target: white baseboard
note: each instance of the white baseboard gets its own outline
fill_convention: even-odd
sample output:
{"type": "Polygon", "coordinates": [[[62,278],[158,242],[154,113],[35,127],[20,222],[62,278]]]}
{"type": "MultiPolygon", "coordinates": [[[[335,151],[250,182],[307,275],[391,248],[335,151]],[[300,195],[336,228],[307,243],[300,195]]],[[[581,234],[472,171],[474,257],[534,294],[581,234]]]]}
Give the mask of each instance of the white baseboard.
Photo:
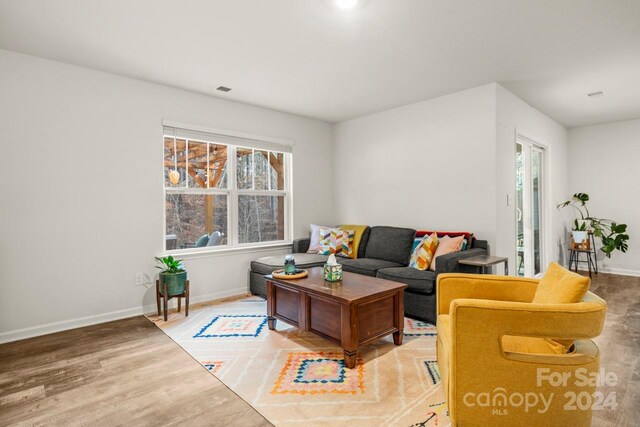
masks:
{"type": "MultiPolygon", "coordinates": [[[[624,269],[605,267],[599,267],[598,272],[609,274],[618,275],[631,276],[640,277],[640,270],[634,270],[624,269]]],[[[579,267],[577,271],[588,272],[588,269],[583,267],[579,267]]]]}
{"type": "Polygon", "coordinates": [[[640,270],[634,270],[624,269],[605,267],[599,267],[599,272],[618,275],[633,276],[640,277],[640,270]]]}
{"type": "MultiPolygon", "coordinates": [[[[63,331],[107,322],[155,312],[158,308],[154,305],[143,306],[122,310],[115,311],[89,316],[55,322],[37,326],[0,333],[0,344],[34,337],[63,331]]],[[[190,298],[190,304],[194,304],[247,293],[247,288],[244,287],[226,291],[213,293],[190,298]]]]}

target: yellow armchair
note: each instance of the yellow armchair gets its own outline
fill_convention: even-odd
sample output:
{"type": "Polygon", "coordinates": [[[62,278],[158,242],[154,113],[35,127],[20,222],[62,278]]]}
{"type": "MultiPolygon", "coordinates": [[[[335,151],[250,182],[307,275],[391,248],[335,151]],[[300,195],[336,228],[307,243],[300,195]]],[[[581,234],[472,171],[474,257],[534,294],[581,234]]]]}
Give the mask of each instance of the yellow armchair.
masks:
{"type": "Polygon", "coordinates": [[[452,425],[459,426],[591,426],[591,404],[595,402],[594,395],[599,367],[598,347],[589,339],[601,334],[606,312],[606,302],[589,292],[581,302],[569,304],[544,304],[532,303],[539,280],[500,276],[461,274],[443,274],[438,276],[437,289],[437,358],[452,425]],[[533,342],[553,339],[575,341],[567,354],[557,354],[542,345],[535,353],[514,351],[513,341],[522,337],[533,342]]]}

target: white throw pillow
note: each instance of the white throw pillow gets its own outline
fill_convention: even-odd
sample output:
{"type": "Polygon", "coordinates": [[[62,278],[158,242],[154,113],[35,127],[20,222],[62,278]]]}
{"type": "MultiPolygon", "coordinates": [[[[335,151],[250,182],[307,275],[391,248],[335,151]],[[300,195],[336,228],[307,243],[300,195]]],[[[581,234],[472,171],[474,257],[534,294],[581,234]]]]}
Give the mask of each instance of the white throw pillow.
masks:
{"type": "Polygon", "coordinates": [[[311,224],[310,227],[311,231],[310,236],[310,244],[307,253],[314,253],[316,254],[320,252],[322,248],[320,242],[320,231],[323,227],[325,229],[329,229],[333,227],[311,224]]]}

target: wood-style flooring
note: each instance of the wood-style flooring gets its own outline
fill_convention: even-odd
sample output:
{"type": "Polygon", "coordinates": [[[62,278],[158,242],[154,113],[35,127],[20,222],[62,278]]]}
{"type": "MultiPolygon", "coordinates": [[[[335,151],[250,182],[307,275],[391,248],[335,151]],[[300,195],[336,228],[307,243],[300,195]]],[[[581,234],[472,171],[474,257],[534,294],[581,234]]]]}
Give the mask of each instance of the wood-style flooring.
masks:
{"type": "Polygon", "coordinates": [[[269,422],[210,373],[144,316],[131,318],[1,345],[0,350],[0,425],[31,425],[150,426],[180,425],[201,426],[271,426],[269,422]]]}
{"type": "MultiPolygon", "coordinates": [[[[270,425],[262,416],[208,372],[146,318],[141,316],[16,342],[0,345],[0,425],[121,425],[266,426],[270,425]]],[[[603,334],[596,341],[601,350],[601,367],[618,375],[618,385],[600,388],[603,393],[616,392],[617,410],[595,411],[593,426],[637,426],[640,418],[640,278],[601,274],[593,278],[591,290],[608,301],[608,312],[603,334]]]]}

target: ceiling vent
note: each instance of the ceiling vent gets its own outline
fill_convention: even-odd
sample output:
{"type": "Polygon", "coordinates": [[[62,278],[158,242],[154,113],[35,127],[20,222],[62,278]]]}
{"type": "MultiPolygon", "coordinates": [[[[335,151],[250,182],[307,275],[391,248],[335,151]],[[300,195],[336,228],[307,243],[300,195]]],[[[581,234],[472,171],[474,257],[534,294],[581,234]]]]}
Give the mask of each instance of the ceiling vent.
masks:
{"type": "Polygon", "coordinates": [[[230,92],[232,89],[228,87],[223,86],[219,86],[215,89],[218,91],[225,92],[230,92]]]}
{"type": "Polygon", "coordinates": [[[597,92],[592,92],[587,94],[587,96],[591,98],[595,98],[604,96],[604,91],[595,91],[597,92]]]}

